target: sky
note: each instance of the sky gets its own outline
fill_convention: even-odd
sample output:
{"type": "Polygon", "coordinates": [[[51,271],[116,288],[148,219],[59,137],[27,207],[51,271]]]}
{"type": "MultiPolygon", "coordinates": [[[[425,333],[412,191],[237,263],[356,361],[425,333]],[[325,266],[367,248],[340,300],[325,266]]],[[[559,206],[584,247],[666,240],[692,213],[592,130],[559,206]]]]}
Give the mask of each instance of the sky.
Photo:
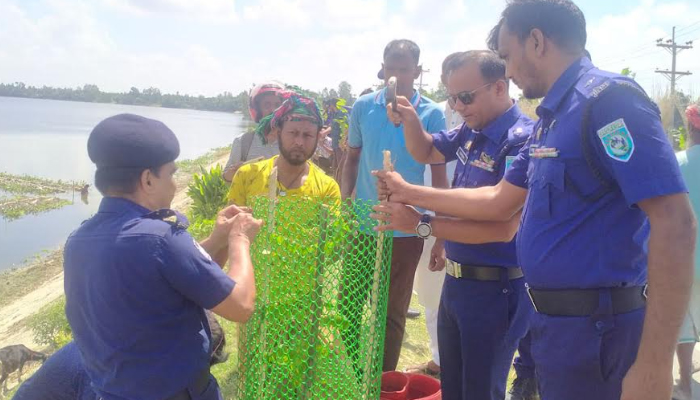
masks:
{"type": "MultiPolygon", "coordinates": [[[[355,94],[378,83],[376,74],[381,65],[383,48],[391,39],[406,38],[414,40],[421,47],[421,62],[427,71],[422,80],[430,89],[437,86],[441,61],[451,52],[486,48],[485,40],[505,4],[503,0],[136,0],[0,0],[0,83],[20,82],[37,86],[73,87],[96,83],[102,91],[127,91],[131,88],[157,87],[163,92],[210,96],[227,91],[235,93],[249,89],[253,84],[272,79],[319,91],[324,87],[335,88],[344,80],[350,83],[355,94]]],[[[668,90],[669,80],[654,70],[671,68],[671,54],[655,45],[657,39],[670,37],[673,25],[677,27],[677,43],[695,40],[695,48],[678,53],[678,70],[695,72],[692,76],[679,79],[678,88],[696,97],[700,96],[700,9],[694,0],[578,0],[587,20],[588,46],[595,64],[604,69],[618,72],[627,66],[637,73],[636,79],[652,96],[668,90]]]]}

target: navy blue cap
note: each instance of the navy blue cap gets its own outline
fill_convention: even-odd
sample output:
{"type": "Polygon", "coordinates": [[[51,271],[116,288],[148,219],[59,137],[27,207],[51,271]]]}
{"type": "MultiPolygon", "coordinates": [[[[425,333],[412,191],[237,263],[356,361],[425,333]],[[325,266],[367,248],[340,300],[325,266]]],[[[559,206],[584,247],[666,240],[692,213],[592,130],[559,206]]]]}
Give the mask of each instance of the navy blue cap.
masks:
{"type": "Polygon", "coordinates": [[[175,160],[180,154],[179,143],[175,135],[166,125],[159,121],[132,114],[120,114],[101,121],[92,131],[87,143],[89,158],[100,168],[149,168],[158,167],[175,160]]]}

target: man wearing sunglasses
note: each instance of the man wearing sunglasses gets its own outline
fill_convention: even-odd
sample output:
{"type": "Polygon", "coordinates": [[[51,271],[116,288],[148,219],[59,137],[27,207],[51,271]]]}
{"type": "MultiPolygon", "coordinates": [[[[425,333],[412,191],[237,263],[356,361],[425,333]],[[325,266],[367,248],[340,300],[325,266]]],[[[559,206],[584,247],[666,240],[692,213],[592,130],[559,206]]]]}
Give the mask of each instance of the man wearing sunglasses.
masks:
{"type": "MultiPolygon", "coordinates": [[[[392,214],[392,223],[415,228],[419,236],[424,232],[446,240],[447,271],[438,313],[438,338],[441,366],[442,393],[445,399],[503,399],[509,370],[518,341],[525,335],[532,310],[526,295],[523,276],[518,264],[512,235],[498,243],[458,240],[440,230],[442,221],[432,227],[430,215],[413,212],[410,216],[411,222],[399,222],[402,216],[392,214]]],[[[406,98],[398,97],[398,113],[387,108],[390,120],[403,123],[406,146],[415,160],[421,163],[434,164],[458,160],[452,187],[471,188],[497,185],[532,131],[533,121],[524,115],[509,96],[504,63],[494,52],[484,50],[462,52],[450,60],[447,88],[449,105],[462,116],[465,122],[458,128],[433,134],[424,131],[413,108],[406,98]]]]}
{"type": "Polygon", "coordinates": [[[433,188],[409,187],[394,173],[376,172],[390,192],[392,200],[418,205],[461,218],[498,221],[523,211],[517,242],[518,261],[527,275],[528,291],[536,311],[530,321],[531,347],[541,400],[653,400],[670,398],[673,384],[672,371],[675,346],[690,296],[697,225],[674,153],[662,126],[659,109],[636,82],[629,78],[596,68],[584,54],[587,38],[585,16],[572,0],[510,0],[490,36],[488,45],[506,61],[507,74],[528,98],[544,98],[537,111],[540,118],[529,141],[497,186],[436,192],[433,188]]]}

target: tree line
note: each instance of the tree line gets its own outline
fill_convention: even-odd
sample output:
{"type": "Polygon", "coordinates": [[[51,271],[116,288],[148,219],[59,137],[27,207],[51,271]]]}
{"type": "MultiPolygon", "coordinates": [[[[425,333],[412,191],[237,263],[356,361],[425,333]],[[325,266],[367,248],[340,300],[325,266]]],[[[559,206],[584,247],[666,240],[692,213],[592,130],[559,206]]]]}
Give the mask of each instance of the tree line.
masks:
{"type": "MultiPolygon", "coordinates": [[[[37,87],[20,82],[6,84],[0,83],[0,97],[11,97],[103,103],[150,106],[170,108],[189,109],[210,111],[231,112],[237,111],[247,114],[249,100],[248,91],[242,91],[236,95],[226,91],[213,97],[184,95],[178,92],[174,94],[162,93],[159,88],[151,87],[141,90],[133,86],[128,92],[104,92],[95,84],[86,84],[82,87],[70,88],[59,88],[47,86],[37,87]]],[[[350,106],[355,100],[351,86],[348,82],[344,81],[339,84],[338,90],[325,88],[320,92],[316,92],[291,85],[286,85],[291,89],[298,90],[320,102],[330,98],[344,98],[350,106]]]]}

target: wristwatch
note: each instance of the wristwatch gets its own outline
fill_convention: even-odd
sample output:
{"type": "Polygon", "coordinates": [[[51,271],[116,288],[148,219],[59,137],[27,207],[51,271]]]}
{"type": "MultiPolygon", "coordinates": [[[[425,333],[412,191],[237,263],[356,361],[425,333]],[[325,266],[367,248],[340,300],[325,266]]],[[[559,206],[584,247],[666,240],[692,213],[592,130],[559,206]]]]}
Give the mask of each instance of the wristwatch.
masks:
{"type": "Polygon", "coordinates": [[[416,227],[416,232],[419,237],[424,239],[428,239],[432,234],[432,228],[430,223],[432,216],[426,213],[427,214],[423,214],[419,222],[416,227]]]}

